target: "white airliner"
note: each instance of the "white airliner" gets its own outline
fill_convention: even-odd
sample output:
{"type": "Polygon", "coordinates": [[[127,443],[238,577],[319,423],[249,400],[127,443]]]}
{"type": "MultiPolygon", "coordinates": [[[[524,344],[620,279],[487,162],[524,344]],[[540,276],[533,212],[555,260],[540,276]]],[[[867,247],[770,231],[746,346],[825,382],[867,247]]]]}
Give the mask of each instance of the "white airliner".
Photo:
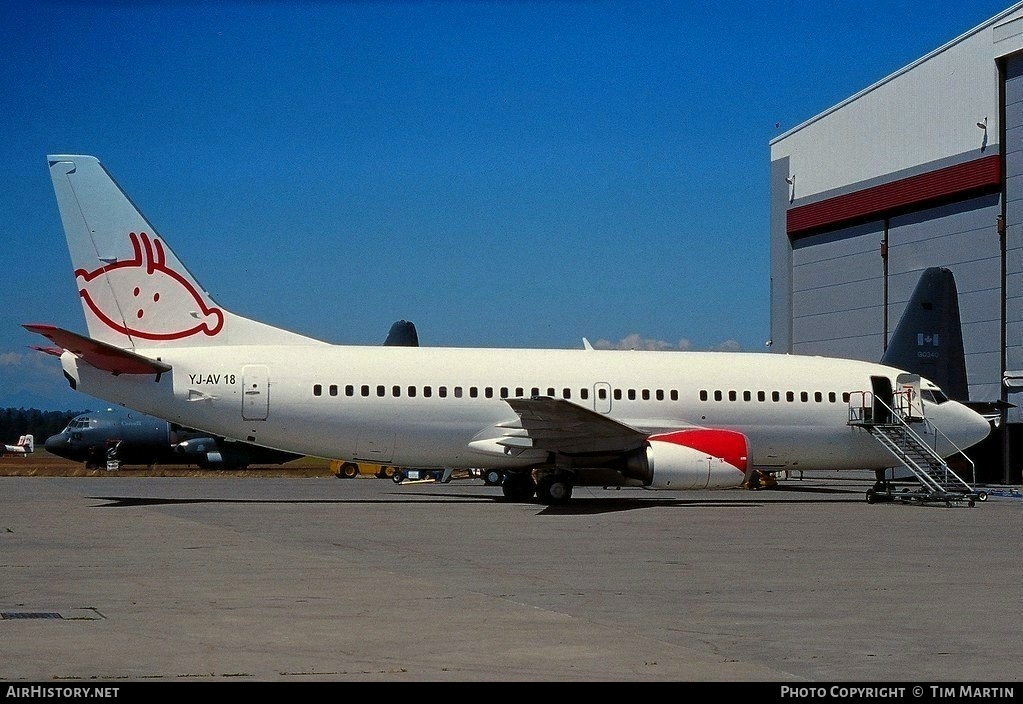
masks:
{"type": "Polygon", "coordinates": [[[892,403],[893,390],[917,389],[915,416],[927,416],[920,430],[943,456],[976,444],[989,433],[989,422],[966,406],[948,399],[935,384],[880,364],[831,358],[760,353],[615,351],[587,349],[487,349],[333,345],[236,315],[215,303],[97,160],[90,156],[48,156],[49,166],[88,328],[89,337],[46,325],[25,325],[60,347],[63,372],[73,389],[217,435],[300,454],[360,462],[443,469],[494,468],[504,472],[503,492],[508,499],[560,503],[570,499],[573,486],[630,487],[677,490],[739,487],[754,471],[876,469],[894,466],[892,454],[867,432],[849,423],[849,405],[871,405],[875,397],[892,403]]]}
{"type": "Polygon", "coordinates": [[[17,444],[13,445],[4,444],[0,446],[0,456],[5,454],[24,455],[30,454],[34,452],[34,436],[30,434],[20,436],[17,444]]]}

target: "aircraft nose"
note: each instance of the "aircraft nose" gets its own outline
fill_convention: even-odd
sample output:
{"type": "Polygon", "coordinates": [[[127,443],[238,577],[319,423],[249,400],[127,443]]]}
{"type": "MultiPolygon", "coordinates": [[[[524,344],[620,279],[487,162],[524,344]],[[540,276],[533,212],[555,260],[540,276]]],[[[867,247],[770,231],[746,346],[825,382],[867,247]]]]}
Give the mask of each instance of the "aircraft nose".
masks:
{"type": "Polygon", "coordinates": [[[66,434],[61,433],[48,437],[44,444],[45,449],[50,452],[56,454],[67,445],[67,439],[66,434]]]}
{"type": "Polygon", "coordinates": [[[982,415],[965,406],[960,406],[960,418],[957,444],[964,449],[976,444],[987,438],[992,429],[991,423],[982,415]]]}

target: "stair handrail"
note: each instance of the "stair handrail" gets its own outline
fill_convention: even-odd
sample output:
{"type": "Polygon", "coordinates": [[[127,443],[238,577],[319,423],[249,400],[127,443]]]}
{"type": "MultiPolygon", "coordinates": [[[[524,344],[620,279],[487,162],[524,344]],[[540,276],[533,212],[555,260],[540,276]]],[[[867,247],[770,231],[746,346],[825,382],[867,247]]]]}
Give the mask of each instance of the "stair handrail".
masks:
{"type": "Polygon", "coordinates": [[[895,438],[891,437],[877,426],[870,433],[889,449],[892,453],[905,467],[911,471],[925,488],[936,493],[944,491],[944,487],[923,467],[907,452],[895,438]]]}
{"type": "MultiPolygon", "coordinates": [[[[911,411],[912,407],[910,395],[911,391],[907,390],[905,398],[901,392],[894,394],[895,398],[905,401],[905,403],[899,403],[899,412],[894,411],[882,400],[874,398],[888,409],[901,425],[918,440],[922,446],[927,448],[929,454],[942,465],[946,472],[945,485],[949,484],[949,474],[968,490],[972,491],[973,487],[959,476],[947,463],[946,459],[937,453],[936,449],[931,446],[913,430],[906,419],[911,411]],[[903,408],[908,410],[903,414],[903,408]]],[[[934,441],[936,446],[939,435],[955,449],[955,453],[962,455],[970,465],[972,478],[975,485],[975,464],[956,443],[939,428],[926,415],[920,420],[934,432],[934,441]]]]}
{"type": "Polygon", "coordinates": [[[971,458],[946,434],[929,419],[924,417],[924,422],[931,428],[935,435],[935,443],[939,435],[953,447],[959,455],[960,455],[968,462],[970,467],[972,484],[966,482],[954,472],[952,472],[968,489],[972,490],[976,485],[976,475],[975,464],[971,458]]]}
{"type": "MultiPolygon", "coordinates": [[[[915,439],[922,448],[946,470],[946,485],[950,474],[970,492],[974,488],[949,467],[945,459],[933,448],[910,426],[905,417],[909,413],[904,413],[903,408],[912,409],[911,403],[898,403],[899,411],[894,409],[871,392],[866,391],[850,392],[849,410],[850,422],[869,423],[865,420],[867,407],[872,408],[877,402],[889,412],[889,416],[894,422],[888,425],[901,425],[909,435],[915,439]],[[855,395],[860,395],[860,408],[854,408],[853,402],[855,395]],[[867,401],[869,397],[871,402],[868,406],[867,401]]],[[[934,433],[936,444],[939,433],[970,465],[972,481],[976,484],[975,464],[958,445],[925,416],[922,420],[934,433]]],[[[897,399],[903,397],[903,392],[894,392],[893,397],[897,399]]],[[[868,422],[873,425],[882,425],[872,420],[868,422]]]]}

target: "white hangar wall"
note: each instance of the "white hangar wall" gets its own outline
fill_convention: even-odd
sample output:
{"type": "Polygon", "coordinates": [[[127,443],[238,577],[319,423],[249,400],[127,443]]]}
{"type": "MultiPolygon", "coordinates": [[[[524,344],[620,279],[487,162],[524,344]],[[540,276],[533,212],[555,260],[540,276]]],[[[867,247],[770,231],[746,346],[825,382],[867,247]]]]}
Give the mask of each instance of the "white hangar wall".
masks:
{"type": "Polygon", "coordinates": [[[1023,2],[1018,4],[772,141],[771,146],[771,333],[774,351],[879,359],[923,270],[934,265],[951,269],[958,288],[971,400],[1015,402],[1006,420],[1023,423],[1023,236],[1023,24],[1023,2]],[[1018,372],[1021,386],[1003,387],[1003,370],[1010,379],[1018,372]]]}
{"type": "Polygon", "coordinates": [[[788,156],[790,175],[796,176],[791,191],[799,201],[821,197],[831,192],[914,169],[941,158],[980,150],[984,145],[984,133],[976,123],[988,119],[988,135],[997,135],[998,103],[998,72],[991,55],[991,35],[982,32],[962,37],[775,139],[771,146],[771,161],[788,156]],[[822,153],[821,145],[829,145],[822,153]]]}

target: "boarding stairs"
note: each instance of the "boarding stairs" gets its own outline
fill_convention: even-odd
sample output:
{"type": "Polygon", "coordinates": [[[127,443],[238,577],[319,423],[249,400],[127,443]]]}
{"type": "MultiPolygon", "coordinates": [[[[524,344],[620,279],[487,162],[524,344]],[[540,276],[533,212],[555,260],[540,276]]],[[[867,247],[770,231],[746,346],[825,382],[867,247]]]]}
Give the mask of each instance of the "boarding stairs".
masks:
{"type": "MultiPolygon", "coordinates": [[[[975,501],[985,501],[986,493],[977,491],[954,471],[943,457],[937,453],[913,427],[921,428],[926,424],[935,440],[939,435],[952,442],[927,419],[923,417],[922,405],[912,403],[912,389],[905,389],[892,395],[892,407],[869,391],[850,395],[849,410],[849,425],[862,428],[888,449],[901,465],[910,471],[920,483],[920,489],[914,492],[907,488],[897,495],[889,482],[879,482],[867,492],[867,501],[871,503],[879,501],[900,501],[904,503],[944,503],[948,506],[965,501],[972,508],[975,501]]],[[[972,462],[961,450],[960,455],[973,467],[972,462]]]]}

